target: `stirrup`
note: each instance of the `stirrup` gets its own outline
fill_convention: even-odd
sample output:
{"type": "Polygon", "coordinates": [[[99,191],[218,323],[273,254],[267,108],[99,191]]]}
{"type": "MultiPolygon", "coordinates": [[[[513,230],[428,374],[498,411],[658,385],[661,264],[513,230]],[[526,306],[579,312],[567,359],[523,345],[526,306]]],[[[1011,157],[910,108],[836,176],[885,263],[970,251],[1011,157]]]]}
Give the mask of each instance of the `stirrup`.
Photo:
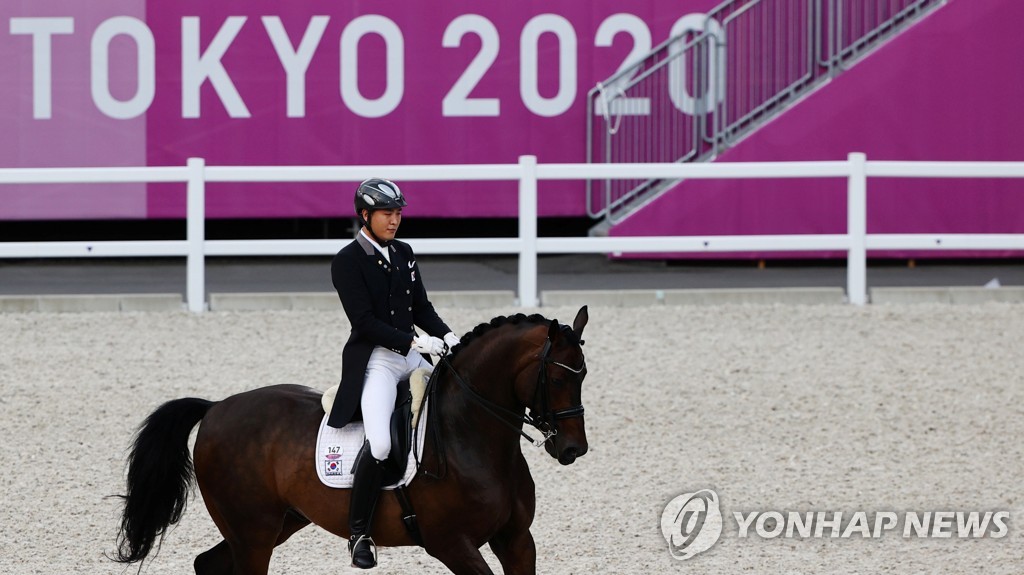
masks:
{"type": "Polygon", "coordinates": [[[349,539],[349,549],[352,559],[352,566],[361,569],[369,569],[377,566],[377,554],[375,544],[370,536],[365,535],[354,536],[349,539]],[[367,545],[371,555],[371,563],[356,563],[356,552],[363,550],[358,548],[362,545],[367,545]]]}

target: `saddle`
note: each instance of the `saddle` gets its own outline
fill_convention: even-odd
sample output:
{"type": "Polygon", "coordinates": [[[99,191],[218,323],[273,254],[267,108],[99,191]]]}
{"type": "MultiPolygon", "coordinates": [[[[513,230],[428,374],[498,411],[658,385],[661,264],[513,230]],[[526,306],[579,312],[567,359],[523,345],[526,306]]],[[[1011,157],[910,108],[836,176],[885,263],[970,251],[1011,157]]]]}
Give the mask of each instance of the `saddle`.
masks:
{"type": "MultiPolygon", "coordinates": [[[[409,380],[405,379],[398,384],[396,401],[390,424],[391,449],[387,459],[383,464],[383,483],[388,484],[398,481],[404,475],[407,465],[412,443],[412,394],[409,380]]],[[[369,442],[365,443],[362,450],[369,451],[369,442]]]]}
{"type": "MultiPolygon", "coordinates": [[[[383,464],[383,484],[387,485],[399,482],[406,472],[409,460],[414,434],[423,402],[425,391],[430,373],[430,369],[422,368],[416,370],[407,378],[398,383],[396,400],[390,423],[391,439],[391,449],[388,457],[383,464]]],[[[323,394],[322,405],[326,414],[330,413],[339,386],[335,385],[323,394]]],[[[356,458],[362,456],[362,451],[368,451],[370,445],[365,442],[356,458]]]]}

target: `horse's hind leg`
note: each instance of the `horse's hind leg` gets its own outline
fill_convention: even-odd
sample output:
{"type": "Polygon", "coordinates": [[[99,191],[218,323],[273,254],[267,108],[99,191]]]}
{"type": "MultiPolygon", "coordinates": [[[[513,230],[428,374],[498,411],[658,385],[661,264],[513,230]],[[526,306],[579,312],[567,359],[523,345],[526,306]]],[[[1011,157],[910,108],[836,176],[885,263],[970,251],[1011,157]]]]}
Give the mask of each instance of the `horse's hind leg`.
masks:
{"type": "MultiPolygon", "coordinates": [[[[195,558],[194,568],[197,575],[232,575],[234,563],[231,548],[226,539],[195,558]]],[[[275,546],[283,543],[296,532],[309,525],[310,521],[304,517],[290,511],[285,516],[281,531],[276,540],[275,546]]]]}
{"type": "Polygon", "coordinates": [[[305,517],[293,511],[289,511],[285,516],[281,532],[278,537],[275,545],[281,545],[296,532],[309,525],[311,521],[305,517]]]}
{"type": "Polygon", "coordinates": [[[267,573],[274,545],[255,545],[251,542],[243,543],[237,542],[233,544],[225,540],[195,558],[194,565],[196,575],[266,575],[267,573]]]}
{"type": "Polygon", "coordinates": [[[230,547],[226,541],[223,540],[212,548],[198,555],[194,561],[194,568],[196,575],[231,575],[233,566],[230,547]]]}
{"type": "Polygon", "coordinates": [[[194,569],[197,575],[240,575],[244,574],[265,575],[268,569],[273,546],[254,546],[250,543],[237,543],[233,544],[225,540],[195,558],[194,563],[194,569]]]}

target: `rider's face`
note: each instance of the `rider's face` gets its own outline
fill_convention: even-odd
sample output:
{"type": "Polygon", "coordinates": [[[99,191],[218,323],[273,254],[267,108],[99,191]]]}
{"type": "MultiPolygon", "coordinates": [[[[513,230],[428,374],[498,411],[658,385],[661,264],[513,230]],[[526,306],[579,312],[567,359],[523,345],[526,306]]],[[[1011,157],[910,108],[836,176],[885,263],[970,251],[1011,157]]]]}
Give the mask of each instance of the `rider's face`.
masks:
{"type": "Polygon", "coordinates": [[[376,237],[385,242],[393,240],[395,237],[402,218],[402,208],[395,209],[385,209],[370,211],[368,223],[369,222],[371,230],[376,237]]]}

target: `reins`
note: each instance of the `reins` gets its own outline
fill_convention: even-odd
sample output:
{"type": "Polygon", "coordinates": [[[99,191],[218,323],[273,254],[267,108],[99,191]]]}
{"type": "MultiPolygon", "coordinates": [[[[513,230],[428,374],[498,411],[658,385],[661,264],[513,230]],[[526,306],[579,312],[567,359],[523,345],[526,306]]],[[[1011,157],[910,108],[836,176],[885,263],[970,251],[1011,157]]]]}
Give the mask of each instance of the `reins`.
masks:
{"type": "Polygon", "coordinates": [[[536,421],[528,414],[520,415],[493,402],[482,396],[473,389],[469,385],[454,368],[446,358],[442,357],[440,363],[444,364],[451,372],[463,391],[467,392],[469,396],[502,423],[525,438],[536,447],[539,447],[555,435],[555,431],[547,432],[541,429],[536,421]],[[515,424],[528,424],[538,430],[544,435],[542,440],[536,440],[515,424]],[[508,421],[512,419],[515,423],[508,421]]]}
{"type": "MultiPolygon", "coordinates": [[[[584,408],[582,404],[557,411],[549,411],[547,407],[547,365],[552,364],[578,375],[586,368],[585,363],[577,369],[548,358],[552,344],[551,339],[547,338],[539,355],[540,371],[535,392],[534,405],[539,395],[542,406],[541,420],[535,419],[531,413],[520,414],[495,403],[481,395],[469,385],[448,360],[448,346],[444,345],[444,350],[438,361],[438,367],[444,366],[453,375],[463,392],[501,423],[527,440],[535,447],[541,447],[558,434],[555,422],[559,420],[583,416],[584,408]],[[522,429],[523,424],[529,425],[542,434],[542,439],[536,440],[522,429]]],[[[427,417],[427,430],[433,438],[438,455],[438,474],[433,474],[424,469],[425,474],[436,479],[442,479],[447,473],[447,458],[438,426],[439,417],[427,417]]],[[[428,383],[426,395],[430,397],[432,406],[438,406],[437,394],[439,370],[435,368],[428,383]]],[[[418,449],[414,455],[418,466],[420,463],[418,449]]]]}

